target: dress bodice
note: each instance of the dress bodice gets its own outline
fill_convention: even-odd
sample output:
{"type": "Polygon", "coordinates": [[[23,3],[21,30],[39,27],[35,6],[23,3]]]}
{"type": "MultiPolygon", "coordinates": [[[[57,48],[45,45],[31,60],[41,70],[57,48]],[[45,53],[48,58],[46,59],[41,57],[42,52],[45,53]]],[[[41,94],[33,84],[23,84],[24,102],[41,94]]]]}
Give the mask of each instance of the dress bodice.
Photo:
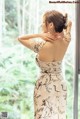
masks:
{"type": "Polygon", "coordinates": [[[40,69],[42,73],[61,73],[62,71],[62,59],[61,61],[57,61],[47,62],[42,61],[39,59],[39,55],[37,53],[35,60],[36,58],[36,62],[40,69]]]}

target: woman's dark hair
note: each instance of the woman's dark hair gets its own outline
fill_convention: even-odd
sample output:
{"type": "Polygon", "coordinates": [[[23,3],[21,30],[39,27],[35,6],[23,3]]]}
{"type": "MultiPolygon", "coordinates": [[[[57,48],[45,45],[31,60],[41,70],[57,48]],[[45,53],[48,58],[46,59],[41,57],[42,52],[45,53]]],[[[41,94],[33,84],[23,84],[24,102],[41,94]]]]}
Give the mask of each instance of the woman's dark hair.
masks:
{"type": "Polygon", "coordinates": [[[48,11],[44,14],[45,18],[46,27],[48,22],[49,23],[53,22],[55,29],[56,32],[62,32],[64,28],[65,30],[67,27],[67,16],[68,18],[67,13],[64,15],[57,11],[53,10],[49,11],[48,11]]]}

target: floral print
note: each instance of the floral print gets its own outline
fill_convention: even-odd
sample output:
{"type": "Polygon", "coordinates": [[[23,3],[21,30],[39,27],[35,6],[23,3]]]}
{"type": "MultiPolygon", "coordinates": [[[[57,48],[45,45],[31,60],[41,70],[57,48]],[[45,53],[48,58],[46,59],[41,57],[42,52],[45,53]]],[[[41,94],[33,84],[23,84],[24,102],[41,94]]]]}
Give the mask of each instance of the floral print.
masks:
{"type": "Polygon", "coordinates": [[[63,77],[62,70],[62,61],[58,61],[46,62],[40,60],[38,56],[39,56],[38,53],[41,47],[45,44],[46,41],[44,41],[38,42],[38,41],[34,43],[32,48],[34,52],[36,52],[37,54],[35,59],[36,63],[40,69],[40,73],[36,82],[34,90],[34,119],[66,119],[66,114],[67,98],[67,84],[63,77]]]}

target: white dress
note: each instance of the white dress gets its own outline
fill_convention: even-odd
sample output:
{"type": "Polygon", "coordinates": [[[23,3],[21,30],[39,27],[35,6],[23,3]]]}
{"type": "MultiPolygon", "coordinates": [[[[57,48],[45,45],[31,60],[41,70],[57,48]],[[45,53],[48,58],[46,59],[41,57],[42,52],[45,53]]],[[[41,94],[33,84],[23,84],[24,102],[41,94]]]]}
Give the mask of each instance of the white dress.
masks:
{"type": "Polygon", "coordinates": [[[34,44],[32,41],[33,51],[37,53],[36,58],[36,63],[40,69],[40,75],[39,75],[35,85],[34,92],[34,119],[66,119],[66,114],[67,98],[67,86],[66,82],[63,77],[62,70],[62,61],[58,61],[46,62],[40,60],[38,56],[39,56],[38,53],[41,48],[45,43],[47,41],[42,40],[41,42],[36,41],[36,43],[34,40],[34,44]]]}

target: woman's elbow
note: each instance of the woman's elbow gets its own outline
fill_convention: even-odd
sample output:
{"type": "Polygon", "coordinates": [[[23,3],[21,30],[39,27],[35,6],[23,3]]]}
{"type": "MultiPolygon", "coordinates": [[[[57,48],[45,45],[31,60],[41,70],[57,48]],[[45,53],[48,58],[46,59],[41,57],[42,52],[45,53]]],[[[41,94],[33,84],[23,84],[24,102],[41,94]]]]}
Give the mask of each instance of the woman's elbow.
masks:
{"type": "Polygon", "coordinates": [[[17,39],[19,41],[23,40],[21,39],[23,38],[19,36],[17,39]]]}

